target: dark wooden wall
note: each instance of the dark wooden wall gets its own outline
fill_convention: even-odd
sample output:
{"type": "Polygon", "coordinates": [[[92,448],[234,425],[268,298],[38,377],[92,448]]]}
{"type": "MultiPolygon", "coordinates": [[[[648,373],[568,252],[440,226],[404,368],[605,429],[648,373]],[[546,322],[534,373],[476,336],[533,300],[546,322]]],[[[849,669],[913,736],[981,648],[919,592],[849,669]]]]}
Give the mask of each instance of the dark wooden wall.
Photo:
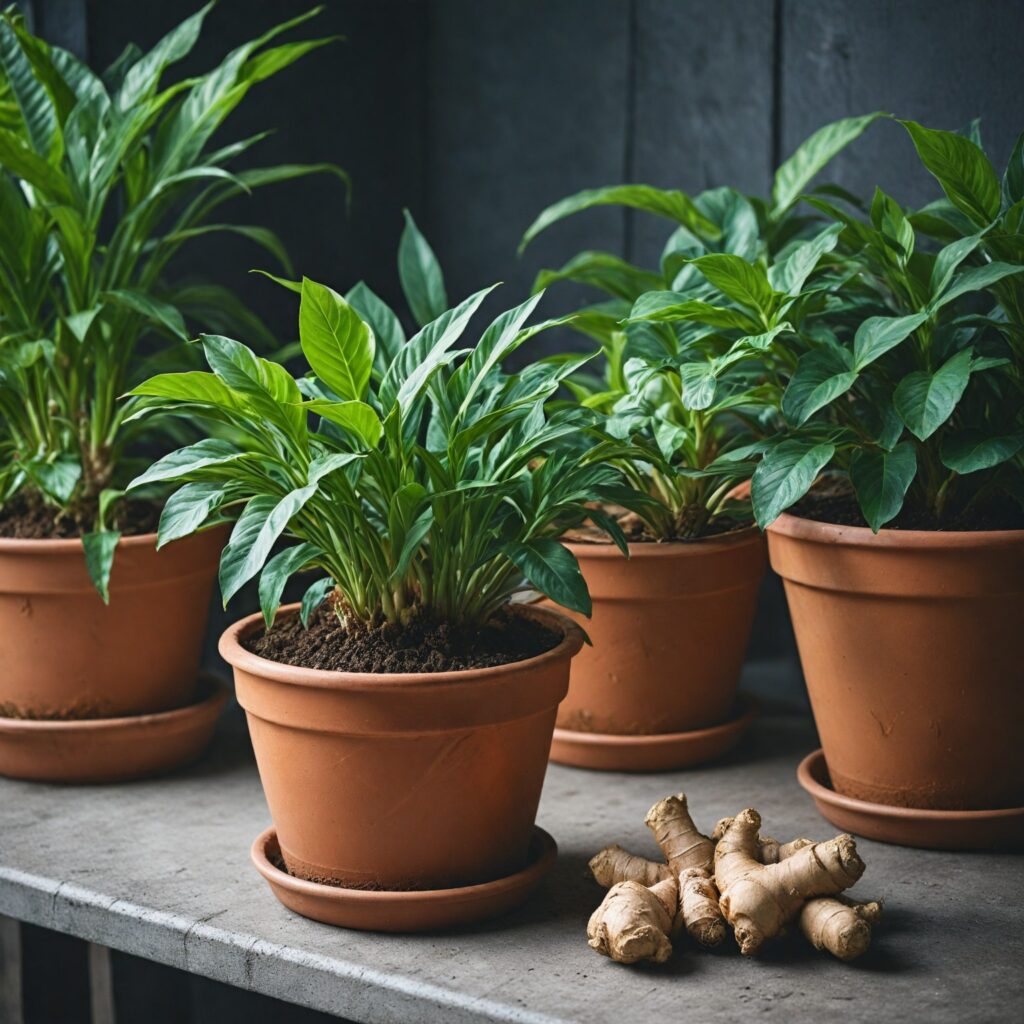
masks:
{"type": "MultiPolygon", "coordinates": [[[[980,116],[985,143],[999,164],[1024,126],[1024,4],[1019,0],[329,0],[313,30],[347,35],[347,42],[315,54],[260,88],[228,126],[237,137],[272,126],[278,131],[261,150],[264,161],[335,161],[350,170],[356,187],[350,216],[337,183],[325,178],[277,186],[240,203],[233,216],[272,226],[282,235],[300,271],[343,289],[362,276],[385,297],[398,301],[394,257],[404,205],[411,208],[442,259],[453,300],[497,279],[508,282],[496,302],[520,302],[539,267],[559,264],[580,248],[601,248],[652,261],[667,233],[666,226],[643,215],[595,210],[556,227],[517,260],[516,243],[536,213],[547,204],[577,189],[631,180],[694,191],[721,184],[764,193],[774,168],[810,132],[831,119],[881,109],[953,130],[980,116]]],[[[194,0],[22,0],[38,31],[103,67],[131,40],[147,48],[201,2],[194,0]]],[[[868,195],[876,182],[905,203],[918,203],[934,193],[900,127],[882,122],[837,160],[831,178],[868,195]]],[[[241,292],[285,341],[293,332],[294,306],[279,290],[245,273],[266,259],[237,240],[218,240],[193,250],[182,271],[209,275],[241,292]]],[[[309,7],[314,0],[221,0],[186,71],[206,67],[237,43],[309,7]]],[[[769,582],[756,625],[752,656],[793,658],[792,640],[777,584],[769,582]]],[[[142,991],[117,1003],[120,1023],[158,1019],[142,991]]],[[[190,996],[171,1002],[161,983],[156,1001],[181,1008],[176,1020],[206,1020],[190,996]]],[[[218,1020],[257,1019],[250,1003],[235,1016],[218,1008],[218,1020]]],[[[545,300],[553,313],[574,297],[566,290],[545,300]]],[[[256,606],[251,594],[242,594],[227,618],[256,606]]],[[[268,1008],[258,1019],[300,1019],[268,1008]]],[[[198,1005],[214,1006],[212,989],[205,989],[198,1005]]],[[[136,976],[125,967],[124,994],[136,976]]]]}

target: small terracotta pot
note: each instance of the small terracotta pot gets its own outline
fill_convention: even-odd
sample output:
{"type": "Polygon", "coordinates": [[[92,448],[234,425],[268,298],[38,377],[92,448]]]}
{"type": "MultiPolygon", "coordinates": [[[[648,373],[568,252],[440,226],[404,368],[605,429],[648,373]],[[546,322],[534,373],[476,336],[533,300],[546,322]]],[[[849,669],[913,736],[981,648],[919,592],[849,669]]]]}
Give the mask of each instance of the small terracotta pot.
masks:
{"type": "Polygon", "coordinates": [[[441,673],[403,674],[350,673],[302,668],[263,659],[245,649],[239,640],[263,628],[260,614],[247,617],[226,630],[220,641],[220,654],[233,666],[238,700],[245,709],[261,779],[287,871],[307,880],[374,889],[442,889],[490,881],[522,870],[526,861],[552,737],[556,708],[567,690],[570,660],[584,642],[579,629],[563,615],[538,608],[523,608],[520,613],[537,619],[563,636],[556,648],[521,662],[483,669],[441,673]]]}
{"type": "Polygon", "coordinates": [[[838,793],[869,802],[921,809],[979,810],[1024,805],[1024,689],[1020,672],[1024,654],[1024,531],[960,533],[884,530],[876,535],[866,528],[840,526],[783,515],[768,530],[771,565],[783,577],[804,672],[832,784],[838,793]]]}
{"type": "Polygon", "coordinates": [[[196,694],[198,670],[211,590],[227,529],[214,529],[174,542],[158,552],[155,533],[121,539],[117,547],[110,582],[110,604],[105,606],[88,576],[81,540],[0,540],[0,716],[52,719],[114,718],[167,711],[190,704],[196,694]]]}
{"type": "Polygon", "coordinates": [[[765,538],[754,528],[692,542],[630,544],[628,560],[614,544],[567,544],[579,562],[593,601],[592,619],[577,617],[593,641],[573,663],[568,695],[559,709],[557,724],[560,729],[618,735],[652,735],[701,729],[725,722],[735,710],[737,685],[753,621],[759,585],[766,567],[765,538]]]}

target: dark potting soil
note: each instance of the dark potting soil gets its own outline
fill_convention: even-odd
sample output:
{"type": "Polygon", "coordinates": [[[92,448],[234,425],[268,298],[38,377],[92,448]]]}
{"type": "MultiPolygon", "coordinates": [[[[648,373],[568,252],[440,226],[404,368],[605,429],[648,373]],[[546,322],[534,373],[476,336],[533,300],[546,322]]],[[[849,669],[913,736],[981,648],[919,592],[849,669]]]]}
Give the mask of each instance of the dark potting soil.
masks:
{"type": "Polygon", "coordinates": [[[382,674],[405,673],[435,673],[491,667],[529,659],[556,647],[562,637],[529,617],[506,611],[500,612],[486,625],[477,629],[458,629],[446,624],[417,619],[405,626],[387,624],[365,629],[345,629],[328,601],[312,615],[308,629],[303,628],[297,614],[279,618],[271,630],[261,631],[241,641],[249,652],[273,661],[294,666],[325,670],[382,674]]]}
{"type": "MultiPolygon", "coordinates": [[[[93,516],[65,514],[61,510],[19,493],[0,507],[0,538],[30,540],[75,539],[95,528],[93,516]]],[[[150,502],[122,502],[115,510],[111,526],[126,536],[136,536],[155,532],[159,523],[161,508],[150,502]]]]}
{"type": "MultiPolygon", "coordinates": [[[[906,505],[897,517],[884,526],[883,530],[949,531],[969,532],[1013,530],[1024,530],[1024,509],[1008,497],[994,499],[988,503],[940,521],[928,511],[906,505]]],[[[788,511],[792,514],[806,519],[838,525],[868,527],[851,487],[843,481],[826,481],[817,486],[788,511]]]]}

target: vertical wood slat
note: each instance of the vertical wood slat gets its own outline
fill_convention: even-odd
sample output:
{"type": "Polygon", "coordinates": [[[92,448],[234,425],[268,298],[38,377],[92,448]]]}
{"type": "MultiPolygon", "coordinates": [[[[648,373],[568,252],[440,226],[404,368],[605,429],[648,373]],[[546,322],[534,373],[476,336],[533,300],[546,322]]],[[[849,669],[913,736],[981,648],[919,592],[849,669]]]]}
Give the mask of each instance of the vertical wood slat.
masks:
{"type": "Polygon", "coordinates": [[[116,1024],[116,1020],[110,948],[93,943],[88,943],[88,966],[90,998],[91,1024],[116,1024]]]}
{"type": "MultiPolygon", "coordinates": [[[[456,0],[431,2],[428,60],[427,155],[428,212],[420,220],[444,264],[452,300],[500,279],[507,282],[494,301],[509,306],[526,296],[536,272],[541,266],[558,266],[582,248],[598,248],[622,252],[625,220],[620,209],[591,210],[546,231],[518,261],[515,249],[524,231],[544,206],[580,189],[621,182],[627,118],[626,101],[629,47],[629,3],[582,0],[525,0],[504,4],[456,0]]],[[[570,300],[573,290],[561,286],[545,307],[570,300]]]]}
{"type": "Polygon", "coordinates": [[[22,981],[22,963],[21,924],[16,920],[0,914],[0,1021],[4,1024],[24,1024],[22,981]]]}
{"type": "MultiPolygon", "coordinates": [[[[975,0],[969,5],[956,0],[903,0],[898,5],[882,0],[817,0],[814,4],[783,0],[784,57],[782,85],[782,122],[786,155],[819,125],[840,117],[883,109],[932,127],[957,130],[979,115],[986,148],[1000,172],[1019,132],[1024,128],[1024,63],[1020,58],[1022,19],[1020,0],[975,0]]],[[[869,198],[876,183],[906,205],[918,205],[940,195],[937,184],[921,167],[902,127],[884,122],[874,126],[835,160],[827,177],[869,198]]]]}
{"type": "MultiPolygon", "coordinates": [[[[774,120],[774,6],[764,0],[721,0],[713,5],[696,0],[637,0],[636,81],[632,180],[692,192],[727,184],[753,194],[765,194],[771,181],[774,120]]],[[[631,258],[654,266],[672,226],[657,218],[637,214],[631,258]]]]}

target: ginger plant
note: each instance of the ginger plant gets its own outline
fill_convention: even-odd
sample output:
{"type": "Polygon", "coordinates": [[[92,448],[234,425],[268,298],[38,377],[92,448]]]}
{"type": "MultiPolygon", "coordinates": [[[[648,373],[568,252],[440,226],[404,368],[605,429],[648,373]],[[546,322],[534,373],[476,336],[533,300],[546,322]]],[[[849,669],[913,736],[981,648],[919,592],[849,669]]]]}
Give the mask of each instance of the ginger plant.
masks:
{"type": "Polygon", "coordinates": [[[700,946],[717,946],[731,927],[742,955],[755,955],[767,940],[779,936],[793,920],[812,946],[847,961],[863,954],[870,946],[871,928],[881,919],[881,902],[855,903],[840,895],[860,878],[864,868],[851,837],[843,835],[822,844],[802,837],[783,844],[759,833],[760,817],[752,808],[719,822],[710,837],[700,832],[689,813],[684,793],[656,803],[646,819],[665,858],[664,864],[637,856],[617,846],[606,847],[591,859],[590,868],[597,882],[610,891],[589,922],[588,935],[591,947],[614,960],[632,963],[644,958],[663,963],[671,953],[671,937],[684,928],[700,946]],[[661,915],[649,894],[664,906],[674,891],[677,903],[661,915]]]}

